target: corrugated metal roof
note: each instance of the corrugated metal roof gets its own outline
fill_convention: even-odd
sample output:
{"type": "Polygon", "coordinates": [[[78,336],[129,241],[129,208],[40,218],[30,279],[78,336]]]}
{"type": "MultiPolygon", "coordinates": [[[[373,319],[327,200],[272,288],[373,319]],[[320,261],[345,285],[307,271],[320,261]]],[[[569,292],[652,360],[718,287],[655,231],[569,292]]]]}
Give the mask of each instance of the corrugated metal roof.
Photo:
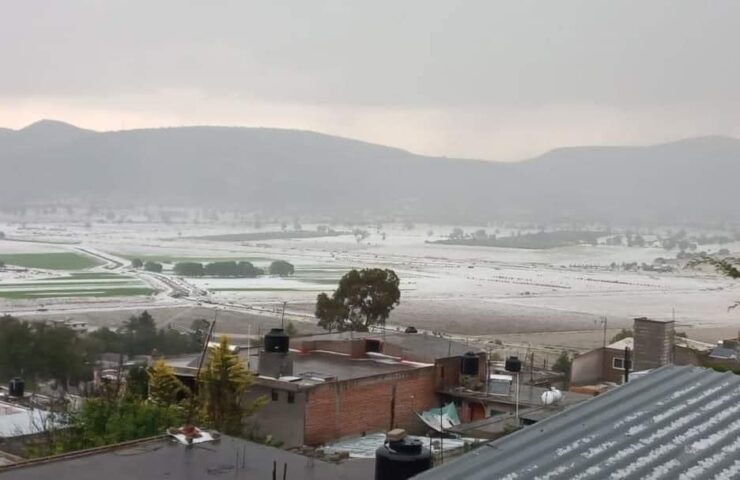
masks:
{"type": "Polygon", "coordinates": [[[658,369],[633,381],[510,435],[485,445],[459,459],[415,477],[419,479],[502,479],[510,480],[533,479],[678,479],[683,480],[740,478],[740,376],[689,366],[681,367],[670,365],[658,369]]]}

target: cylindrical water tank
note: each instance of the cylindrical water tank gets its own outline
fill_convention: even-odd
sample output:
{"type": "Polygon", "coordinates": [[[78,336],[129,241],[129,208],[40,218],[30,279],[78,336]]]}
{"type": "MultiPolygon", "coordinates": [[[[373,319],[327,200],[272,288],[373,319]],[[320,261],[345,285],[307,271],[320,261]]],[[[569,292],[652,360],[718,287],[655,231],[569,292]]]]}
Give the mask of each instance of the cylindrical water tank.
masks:
{"type": "Polygon", "coordinates": [[[545,405],[551,405],[559,402],[563,397],[563,395],[561,391],[555,388],[551,388],[551,389],[543,393],[541,396],[542,403],[545,405]]]}
{"type": "Polygon", "coordinates": [[[287,353],[289,350],[289,337],[282,328],[273,328],[264,336],[264,348],[265,352],[272,352],[287,353]]]}
{"type": "Polygon", "coordinates": [[[479,369],[479,358],[477,354],[473,352],[467,352],[462,356],[461,365],[461,373],[464,375],[469,375],[473,376],[478,375],[479,369]]]}
{"type": "Polygon", "coordinates": [[[16,397],[20,398],[24,396],[25,383],[21,378],[17,377],[10,380],[9,385],[9,396],[16,397]]]}
{"type": "Polygon", "coordinates": [[[511,372],[520,372],[522,365],[521,359],[520,361],[517,356],[511,356],[506,359],[505,366],[506,371],[511,372]]]}
{"type": "Polygon", "coordinates": [[[406,480],[432,467],[432,458],[430,450],[424,446],[420,440],[407,437],[397,441],[390,441],[376,449],[375,480],[406,480]]]}

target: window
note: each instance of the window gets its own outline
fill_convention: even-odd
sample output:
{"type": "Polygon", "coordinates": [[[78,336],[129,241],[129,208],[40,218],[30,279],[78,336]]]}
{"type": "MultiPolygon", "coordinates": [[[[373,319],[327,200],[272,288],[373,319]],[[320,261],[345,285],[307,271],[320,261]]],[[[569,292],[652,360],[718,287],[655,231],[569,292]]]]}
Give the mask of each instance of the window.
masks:
{"type": "Polygon", "coordinates": [[[288,392],[287,397],[288,404],[289,403],[294,403],[295,401],[295,396],[294,392],[288,392]]]}
{"type": "MultiPolygon", "coordinates": [[[[613,363],[612,365],[613,369],[622,370],[626,369],[625,368],[625,360],[622,358],[613,358],[613,363]]],[[[626,363],[627,369],[632,370],[632,364],[631,360],[627,360],[626,363]]]]}
{"type": "Polygon", "coordinates": [[[271,393],[271,400],[273,401],[277,401],[279,398],[278,391],[276,390],[272,390],[271,393]]]}
{"type": "Polygon", "coordinates": [[[381,341],[376,339],[366,339],[365,342],[365,351],[368,352],[373,352],[377,353],[381,352],[381,341]]]}

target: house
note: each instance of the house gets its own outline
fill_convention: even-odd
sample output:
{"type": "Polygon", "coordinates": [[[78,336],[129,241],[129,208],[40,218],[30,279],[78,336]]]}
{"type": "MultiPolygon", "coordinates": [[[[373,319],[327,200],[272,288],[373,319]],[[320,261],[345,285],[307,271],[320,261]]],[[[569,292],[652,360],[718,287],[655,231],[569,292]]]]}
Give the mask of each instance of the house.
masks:
{"type": "MultiPolygon", "coordinates": [[[[243,349],[238,353],[249,369],[257,375],[256,381],[245,396],[249,402],[263,397],[269,400],[250,421],[247,427],[256,435],[270,435],[286,447],[323,445],[342,439],[401,428],[411,433],[423,433],[428,429],[415,414],[439,405],[439,393],[472,377],[461,375],[462,357],[451,353],[467,350],[465,346],[436,337],[409,333],[377,334],[339,334],[291,339],[280,329],[274,329],[265,336],[263,347],[256,349],[243,349]],[[445,358],[435,358],[440,353],[445,358]]],[[[178,376],[191,387],[197,368],[197,355],[166,360],[178,376]]],[[[483,386],[485,378],[485,368],[480,368],[474,383],[483,386]]],[[[471,352],[482,366],[486,358],[484,352],[471,352]]]]}
{"type": "MultiPolygon", "coordinates": [[[[625,338],[604,347],[598,348],[577,356],[573,360],[571,370],[571,391],[585,391],[584,386],[588,388],[602,384],[618,384],[624,381],[626,371],[641,371],[659,367],[668,364],[701,366],[705,364],[703,360],[712,349],[712,345],[675,335],[674,321],[655,320],[644,317],[634,318],[634,337],[625,338]]],[[[604,389],[591,388],[596,392],[604,389]]]]}
{"type": "Polygon", "coordinates": [[[547,418],[538,423],[491,442],[455,460],[414,477],[419,480],[466,479],[527,479],[534,478],[601,479],[605,478],[634,479],[684,479],[737,478],[740,473],[740,463],[737,459],[740,452],[740,377],[728,372],[722,373],[698,367],[666,365],[632,378],[629,382],[547,418]]]}

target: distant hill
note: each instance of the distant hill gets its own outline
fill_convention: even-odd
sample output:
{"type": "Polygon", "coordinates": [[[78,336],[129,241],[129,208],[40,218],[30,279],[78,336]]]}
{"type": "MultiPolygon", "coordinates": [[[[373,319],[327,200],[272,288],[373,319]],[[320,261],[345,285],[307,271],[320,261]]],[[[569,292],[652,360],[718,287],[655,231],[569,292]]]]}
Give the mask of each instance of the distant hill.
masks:
{"type": "Polygon", "coordinates": [[[723,137],[704,137],[648,147],[583,147],[559,149],[525,162],[504,163],[419,156],[399,149],[305,131],[259,128],[197,127],[147,129],[112,132],[93,132],[60,122],[44,120],[17,131],[0,129],[1,204],[9,205],[70,199],[104,203],[216,206],[286,214],[324,214],[358,218],[366,214],[392,214],[439,221],[485,221],[506,219],[540,221],[686,222],[740,219],[736,207],[740,194],[733,186],[740,173],[740,140],[723,137]]]}

